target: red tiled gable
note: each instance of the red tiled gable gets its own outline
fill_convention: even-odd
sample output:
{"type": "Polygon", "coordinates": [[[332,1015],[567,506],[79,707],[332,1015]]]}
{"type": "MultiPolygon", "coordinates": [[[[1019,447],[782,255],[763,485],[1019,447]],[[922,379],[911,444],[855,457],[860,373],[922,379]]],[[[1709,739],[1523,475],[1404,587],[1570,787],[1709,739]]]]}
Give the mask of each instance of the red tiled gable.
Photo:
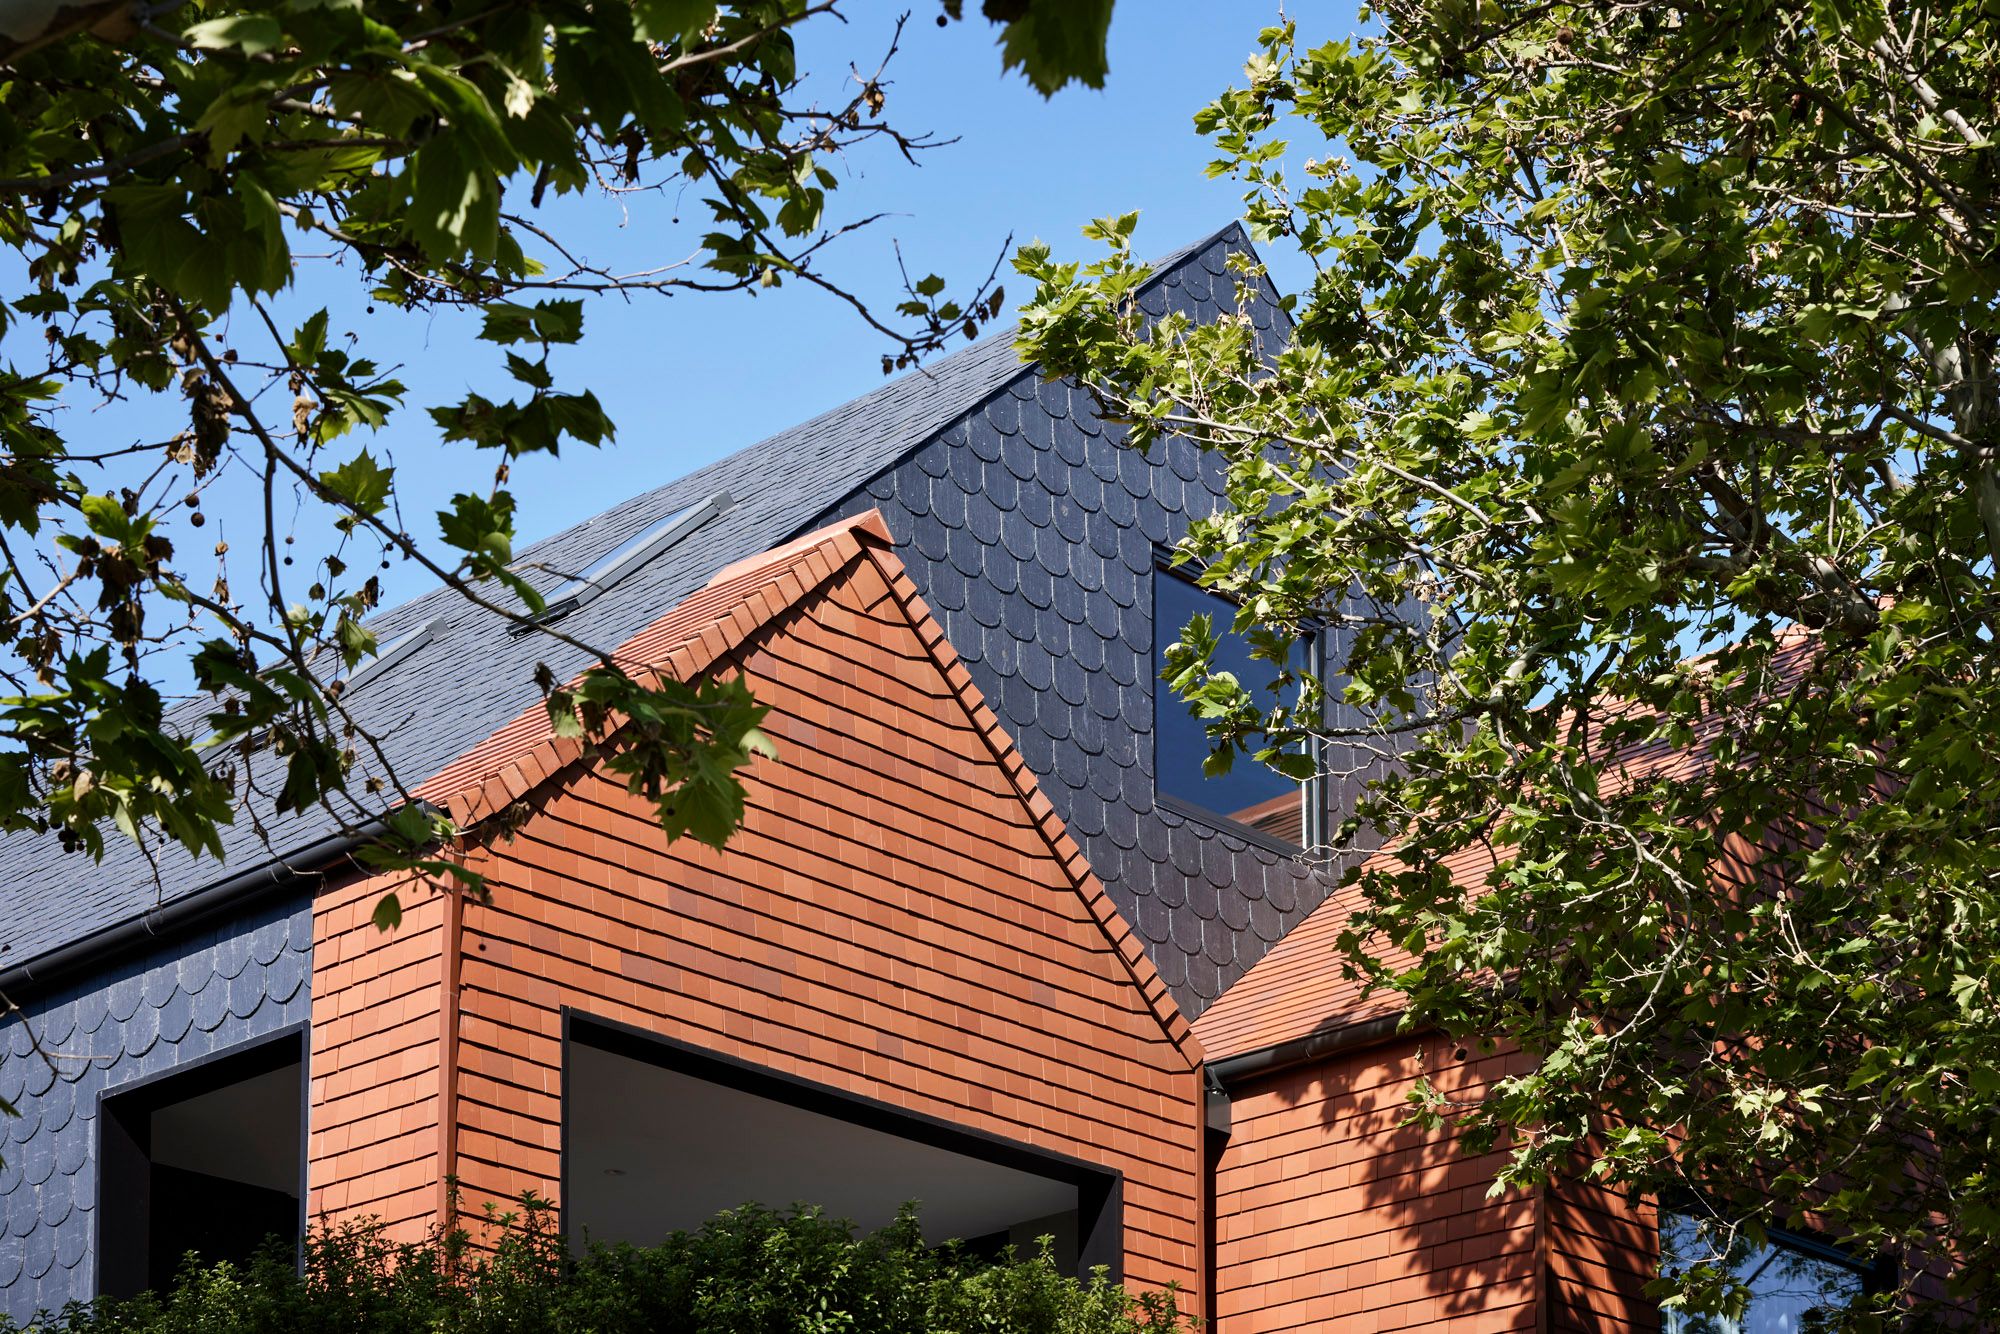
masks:
{"type": "Polygon", "coordinates": [[[525,711],[419,789],[474,833],[490,815],[508,814],[502,836],[475,840],[468,857],[494,890],[490,904],[405,888],[404,925],[383,936],[367,920],[386,880],[362,879],[324,891],[316,903],[309,1208],[334,1220],[375,1215],[409,1238],[447,1218],[445,1179],[458,1182],[460,1209],[561,1189],[562,1014],[582,1012],[1047,1151],[1088,1159],[1122,1174],[1127,1278],[1199,1290],[1203,1244],[1201,1049],[1142,948],[1072,842],[892,552],[878,518],[866,515],[724,572],[618,651],[628,671],[741,674],[764,703],[779,758],[746,767],[746,821],[725,849],[665,840],[651,807],[579,741],[554,739],[543,709],[525,711]]]}
{"type": "MultiPolygon", "coordinates": [[[[724,568],[707,585],[618,649],[613,660],[637,678],[697,677],[777,615],[859,559],[871,560],[908,609],[918,633],[1036,821],[1166,1031],[1193,1066],[1205,1059],[1192,1029],[1157,974],[1143,946],[1110,899],[1039,787],[892,551],[893,541],[879,512],[873,510],[724,568]]],[[[445,809],[463,829],[498,812],[585,755],[581,740],[555,737],[545,709],[530,708],[419,787],[414,795],[445,809]]]]}

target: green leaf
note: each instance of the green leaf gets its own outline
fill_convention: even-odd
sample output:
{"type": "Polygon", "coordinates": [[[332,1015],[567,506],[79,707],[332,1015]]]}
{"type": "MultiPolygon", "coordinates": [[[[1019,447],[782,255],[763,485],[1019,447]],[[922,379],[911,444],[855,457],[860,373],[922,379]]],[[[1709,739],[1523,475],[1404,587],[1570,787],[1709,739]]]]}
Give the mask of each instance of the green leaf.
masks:
{"type": "Polygon", "coordinates": [[[258,55],[273,51],[283,40],[283,32],[276,18],[263,14],[239,14],[212,19],[192,25],[183,34],[184,39],[199,50],[238,50],[247,55],[258,55]]]}

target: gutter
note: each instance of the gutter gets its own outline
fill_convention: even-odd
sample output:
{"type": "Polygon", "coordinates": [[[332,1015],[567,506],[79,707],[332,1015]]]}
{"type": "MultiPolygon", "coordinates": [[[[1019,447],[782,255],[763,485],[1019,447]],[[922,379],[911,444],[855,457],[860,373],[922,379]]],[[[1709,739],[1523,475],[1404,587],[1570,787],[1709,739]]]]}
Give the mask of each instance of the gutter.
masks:
{"type": "Polygon", "coordinates": [[[286,858],[279,858],[213,882],[195,891],[1,972],[0,994],[44,988],[79,971],[102,967],[110,958],[142,947],[258,895],[325,879],[324,866],[379,837],[388,828],[386,815],[304,846],[286,858]]]}
{"type": "Polygon", "coordinates": [[[1401,1013],[1393,1013],[1312,1033],[1209,1063],[1207,1070],[1214,1085],[1224,1093],[1232,1085],[1315,1061],[1335,1053],[1351,1051],[1388,1041],[1400,1034],[1401,1013]]]}

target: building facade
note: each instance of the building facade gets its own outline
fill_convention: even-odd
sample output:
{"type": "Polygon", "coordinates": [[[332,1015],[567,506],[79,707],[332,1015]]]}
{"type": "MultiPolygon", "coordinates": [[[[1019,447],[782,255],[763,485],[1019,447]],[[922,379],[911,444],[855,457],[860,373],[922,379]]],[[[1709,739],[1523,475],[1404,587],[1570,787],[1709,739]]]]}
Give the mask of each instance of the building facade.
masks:
{"type": "MultiPolygon", "coordinates": [[[[255,1235],[368,1216],[410,1237],[468,1210],[531,1191],[556,1201],[574,1239],[645,1240],[746,1199],[816,1201],[867,1226],[916,1197],[934,1229],[996,1247],[1047,1232],[1078,1267],[1103,1262],[1137,1285],[1177,1283],[1221,1330],[1611,1327],[1658,1323],[1635,1289],[1653,1264],[1660,1224],[1631,1201],[1484,1198],[1491,1166],[1399,1124],[1402,1094],[1419,1068],[1472,1087],[1505,1067],[1394,1034],[1393,1019],[1342,993],[1324,967],[1342,909],[1335,871],[1301,854],[1352,802],[1340,779],[1290,786],[1260,772],[1204,779],[1200,730],[1157,685],[1161,653],[1192,613],[1219,610],[1167,558],[1189,523],[1222,503],[1218,465],[1181,441],[1140,456],[1096,416],[1089,394],[1020,365],[1005,333],[537,544],[520,557],[567,634],[655,671],[742,673],[768,705],[780,757],[753,766],[744,830],[724,851],[665,843],[647,805],[580,750],[546,736],[533,667],[575,675],[592,655],[512,631],[439,591],[379,617],[380,657],[345,696],[405,781],[458,818],[490,902],[406,888],[403,922],[385,934],[369,918],[385,888],[348,855],[365,835],[310,813],[231,831],[226,868],[122,849],[91,865],[27,836],[0,843],[9,923],[0,988],[22,1006],[0,1065],[0,1093],[14,1103],[0,1171],[0,1305],[14,1316],[161,1281],[183,1246],[230,1255],[255,1235]],[[223,1221],[196,1236],[153,1223],[167,1218],[223,1221]]],[[[1276,345],[1286,329],[1269,290],[1238,285],[1225,261],[1248,241],[1232,227],[1162,262],[1142,301],[1152,313],[1243,314],[1276,345]]]]}

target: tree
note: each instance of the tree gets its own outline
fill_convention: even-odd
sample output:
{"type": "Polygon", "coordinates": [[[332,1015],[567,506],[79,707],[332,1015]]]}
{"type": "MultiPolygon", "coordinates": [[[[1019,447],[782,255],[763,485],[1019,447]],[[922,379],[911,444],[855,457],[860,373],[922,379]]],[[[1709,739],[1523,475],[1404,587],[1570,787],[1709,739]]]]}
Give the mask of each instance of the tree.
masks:
{"type": "MultiPolygon", "coordinates": [[[[613,437],[597,399],[558,384],[548,352],[581,339],[587,296],[751,291],[792,281],[823,289],[886,341],[885,371],[977,331],[1003,300],[993,279],[952,301],[936,276],[917,281],[894,315],[879,313],[826,269],[825,246],[872,220],[828,218],[837,155],[875,139],[910,157],[937,144],[884,118],[885,78],[858,73],[835,105],[815,102],[796,60],[795,29],[845,20],[839,0],[502,0],[481,5],[440,0],[197,0],[186,4],[50,3],[10,7],[0,34],[0,234],[13,262],[0,318],[8,359],[0,378],[0,675],[0,830],[57,830],[68,848],[100,856],[108,831],[221,856],[220,825],[324,804],[351,821],[395,805],[394,833],[375,861],[464,877],[429,849],[441,834],[340,700],[341,680],[379,648],[366,624],[389,560],[410,561],[479,606],[602,659],[575,682],[541,681],[558,726],[603,734],[614,717],[647,719],[618,742],[609,763],[656,798],[666,831],[720,843],[741,815],[740,765],[762,745],[755,702],[734,682],[643,688],[556,626],[534,621],[542,600],[515,558],[510,461],[613,437]],[[360,281],[385,318],[470,307],[519,388],[506,402],[475,394],[428,411],[441,440],[486,456],[438,518],[441,541],[414,535],[401,516],[395,466],[369,437],[405,411],[406,390],[361,341],[341,339],[325,311],[283,324],[275,300],[315,268],[323,282],[360,281]],[[546,210],[565,194],[635,199],[687,191],[713,218],[694,255],[634,274],[612,273],[577,260],[546,210]],[[231,467],[256,478],[265,509],[250,579],[229,580],[226,543],[204,552],[202,496],[231,467]],[[79,443],[61,409],[143,401],[162,425],[159,437],[106,447],[79,443]],[[274,513],[297,504],[309,541],[297,572],[274,513]],[[159,681],[180,674],[203,692],[195,708],[169,707],[159,681]],[[253,767],[252,751],[268,744],[283,763],[253,767]]],[[[1072,79],[1101,83],[1110,3],[986,2],[1004,54],[1046,96],[1072,79]]],[[[943,0],[937,23],[962,18],[962,0],[943,0]]],[[[881,30],[892,57],[903,23],[881,30]]]]}
{"type": "MultiPolygon", "coordinates": [[[[1082,376],[1139,449],[1179,432],[1227,460],[1230,503],[1180,550],[1265,638],[1287,703],[1261,713],[1237,680],[1205,669],[1213,626],[1185,634],[1175,680],[1210,718],[1219,754],[1299,767],[1301,752],[1374,767],[1358,821],[1395,843],[1365,874],[1366,905],[1346,937],[1351,966],[1406,996],[1410,1022],[1521,1045],[1532,1067],[1474,1106],[1428,1105],[1512,1146],[1500,1187],[1583,1173],[1699,1212],[1714,1254],[1775,1224],[1818,1226],[1857,1252],[1900,1258],[1906,1291],[1940,1268],[1974,1301],[2000,1272],[2000,764],[2000,412],[1995,395],[2000,29],[1977,4],[1859,0],[1427,5],[1389,0],[1356,39],[1302,46],[1292,24],[1267,30],[1243,80],[1196,117],[1223,173],[1243,182],[1249,228],[1309,273],[1287,347],[1259,347],[1248,320],[1199,327],[1137,311],[1129,217],[1090,228],[1109,255],[1084,267],[1029,247],[1018,266],[1039,285],[1021,345],[1051,373],[1082,376]],[[1280,671],[1278,644],[1307,625],[1326,625],[1335,647],[1322,676],[1280,671]]],[[[1727,1309],[1743,1295],[1718,1266],[1695,1264],[1660,1290],[1697,1310],[1727,1309]]]]}

